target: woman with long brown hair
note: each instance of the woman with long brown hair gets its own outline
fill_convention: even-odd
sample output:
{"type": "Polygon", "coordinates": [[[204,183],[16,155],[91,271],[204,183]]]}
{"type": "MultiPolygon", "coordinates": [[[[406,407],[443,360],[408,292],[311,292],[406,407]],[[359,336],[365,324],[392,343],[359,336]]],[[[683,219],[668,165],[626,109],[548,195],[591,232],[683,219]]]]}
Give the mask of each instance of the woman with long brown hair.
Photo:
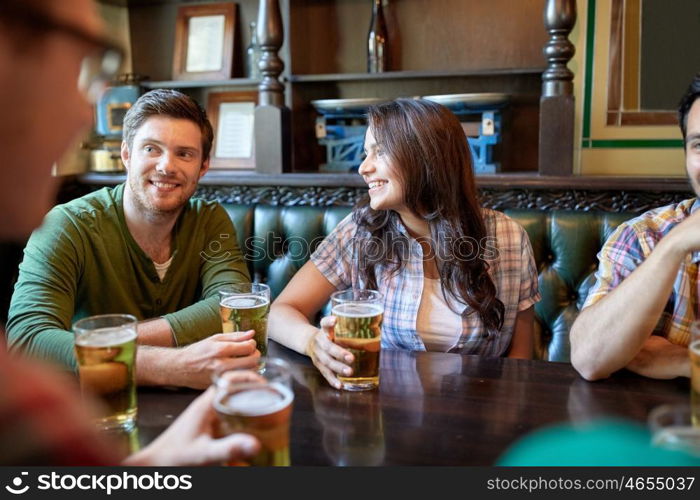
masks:
{"type": "Polygon", "coordinates": [[[368,185],[368,197],[360,201],[353,210],[318,247],[309,261],[299,270],[271,307],[270,337],[310,357],[332,386],[341,387],[337,374],[347,376],[353,354],[330,341],[336,320],[332,315],[322,319],[320,329],[309,322],[328,301],[332,292],[351,288],[380,290],[384,297],[384,315],[381,339],[382,347],[525,358],[532,357],[534,305],[539,299],[536,268],[526,231],[504,214],[480,207],[468,145],[459,120],[447,108],[427,100],[401,99],[369,108],[365,146],[366,157],[358,171],[368,185]]]}

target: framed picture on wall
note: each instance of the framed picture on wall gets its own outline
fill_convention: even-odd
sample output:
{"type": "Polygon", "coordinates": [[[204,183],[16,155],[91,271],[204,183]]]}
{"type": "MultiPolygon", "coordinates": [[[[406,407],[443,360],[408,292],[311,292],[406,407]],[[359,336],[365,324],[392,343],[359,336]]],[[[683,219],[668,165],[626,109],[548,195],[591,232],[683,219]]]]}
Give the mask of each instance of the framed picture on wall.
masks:
{"type": "Polygon", "coordinates": [[[214,139],[210,162],[211,168],[230,168],[251,169],[255,168],[254,147],[254,114],[258,98],[258,91],[239,91],[235,92],[213,92],[208,95],[207,113],[214,130],[214,139]]]}
{"type": "Polygon", "coordinates": [[[233,57],[235,53],[235,31],[237,11],[237,3],[220,3],[181,6],[178,10],[175,34],[175,43],[173,61],[173,80],[215,80],[231,78],[233,73],[233,57]]]}

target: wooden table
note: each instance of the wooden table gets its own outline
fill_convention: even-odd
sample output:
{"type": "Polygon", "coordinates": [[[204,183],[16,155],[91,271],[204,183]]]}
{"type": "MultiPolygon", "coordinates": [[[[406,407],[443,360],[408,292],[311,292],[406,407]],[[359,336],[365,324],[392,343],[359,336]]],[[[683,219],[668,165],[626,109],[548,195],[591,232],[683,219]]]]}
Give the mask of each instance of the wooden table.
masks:
{"type": "MultiPolygon", "coordinates": [[[[336,390],[327,385],[307,358],[271,342],[270,353],[288,360],[293,365],[295,398],[291,434],[291,461],[296,465],[492,465],[504,450],[519,437],[544,425],[562,422],[582,421],[603,416],[619,416],[644,423],[651,408],[663,403],[686,402],[689,396],[689,379],[651,380],[623,371],[607,380],[593,383],[583,380],[569,364],[496,358],[492,359],[454,354],[396,351],[386,350],[382,352],[379,390],[354,393],[336,390]]],[[[149,442],[165,429],[199,392],[189,390],[139,389],[138,440],[143,444],[149,442]]]]}

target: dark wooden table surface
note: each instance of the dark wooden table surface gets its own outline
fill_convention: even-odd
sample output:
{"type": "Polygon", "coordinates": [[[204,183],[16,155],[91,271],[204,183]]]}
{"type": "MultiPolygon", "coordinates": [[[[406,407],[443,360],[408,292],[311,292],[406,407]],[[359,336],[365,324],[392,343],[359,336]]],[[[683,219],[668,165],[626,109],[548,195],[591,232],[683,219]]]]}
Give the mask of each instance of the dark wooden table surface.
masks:
{"type": "MultiPolygon", "coordinates": [[[[628,372],[620,372],[607,380],[593,383],[585,381],[567,364],[434,353],[395,351],[387,350],[382,352],[379,390],[351,393],[330,388],[307,358],[271,342],[270,353],[288,360],[293,365],[295,398],[291,434],[291,459],[293,465],[492,465],[507,447],[524,434],[548,424],[583,421],[604,416],[622,417],[644,423],[650,410],[659,404],[688,401],[689,379],[663,381],[647,379],[628,372]]],[[[139,410],[138,425],[130,440],[143,444],[152,440],[170,424],[198,393],[189,389],[139,389],[139,410]]]]}

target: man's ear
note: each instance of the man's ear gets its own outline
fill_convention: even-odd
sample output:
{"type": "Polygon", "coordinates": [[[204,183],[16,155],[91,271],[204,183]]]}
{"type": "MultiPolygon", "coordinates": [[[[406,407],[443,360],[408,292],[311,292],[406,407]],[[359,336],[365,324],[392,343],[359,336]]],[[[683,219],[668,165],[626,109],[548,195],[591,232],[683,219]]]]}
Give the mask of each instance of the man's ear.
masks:
{"type": "Polygon", "coordinates": [[[121,146],[121,158],[125,168],[127,170],[129,169],[129,165],[130,153],[127,142],[126,141],[122,141],[121,146]]]}
{"type": "Polygon", "coordinates": [[[207,159],[203,161],[200,169],[199,178],[200,178],[209,170],[210,164],[210,158],[207,158],[207,159]]]}

